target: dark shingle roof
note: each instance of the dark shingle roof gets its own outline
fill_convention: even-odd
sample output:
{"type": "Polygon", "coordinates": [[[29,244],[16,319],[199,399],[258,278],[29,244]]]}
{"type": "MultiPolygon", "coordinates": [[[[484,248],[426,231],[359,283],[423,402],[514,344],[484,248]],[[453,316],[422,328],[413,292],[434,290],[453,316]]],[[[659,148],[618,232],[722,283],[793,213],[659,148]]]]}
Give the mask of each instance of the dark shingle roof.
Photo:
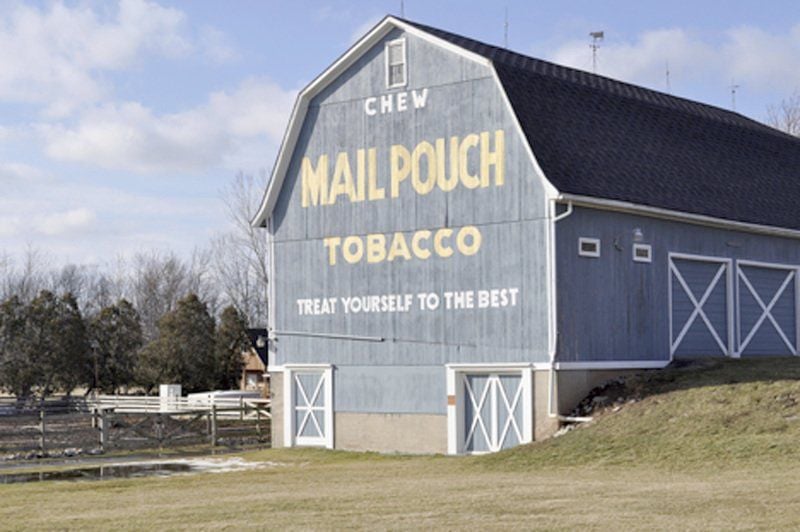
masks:
{"type": "Polygon", "coordinates": [[[520,122],[525,135],[546,176],[560,192],[621,201],[738,221],[800,230],[797,204],[800,199],[800,140],[733,112],[533,58],[410,21],[404,21],[418,28],[491,60],[520,122]]]}

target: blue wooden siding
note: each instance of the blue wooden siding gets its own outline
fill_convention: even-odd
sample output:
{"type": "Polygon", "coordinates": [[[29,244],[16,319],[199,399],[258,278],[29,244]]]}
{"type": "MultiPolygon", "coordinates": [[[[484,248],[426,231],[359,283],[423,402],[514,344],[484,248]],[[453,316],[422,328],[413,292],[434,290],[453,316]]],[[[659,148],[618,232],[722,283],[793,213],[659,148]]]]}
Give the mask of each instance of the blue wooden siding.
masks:
{"type": "MultiPolygon", "coordinates": [[[[800,265],[800,240],[714,228],[630,214],[580,207],[576,207],[573,214],[556,224],[557,248],[558,361],[575,361],[669,360],[671,340],[669,330],[669,253],[677,253],[732,259],[734,269],[740,260],[756,261],[774,264],[800,265]],[[633,262],[632,256],[635,229],[641,230],[643,242],[653,246],[652,263],[633,262]],[[578,257],[577,248],[578,237],[592,237],[601,239],[602,254],[599,258],[578,257]]],[[[696,321],[689,330],[687,342],[675,356],[694,356],[720,353],[702,321],[696,321]]],[[[704,308],[725,343],[728,335],[723,283],[711,295],[704,308]]],[[[793,303],[796,289],[792,285],[776,306],[773,313],[788,335],[795,335],[793,303]]],[[[679,261],[692,285],[705,286],[718,267],[719,263],[679,261]]],[[[785,354],[768,325],[760,334],[752,348],[743,354],[785,354]]],[[[672,290],[675,305],[673,319],[684,323],[694,307],[673,281],[672,290]]],[[[756,282],[766,298],[777,282],[771,274],[759,270],[753,274],[756,282]]],[[[743,309],[742,318],[746,327],[760,311],[740,288],[743,309]]],[[[696,299],[703,295],[694,290],[696,299]]]]}
{"type": "MultiPolygon", "coordinates": [[[[399,413],[446,413],[445,364],[548,361],[546,250],[547,221],[543,187],[490,69],[415,37],[394,30],[385,40],[406,37],[408,50],[408,86],[403,91],[428,89],[426,108],[368,117],[364,110],[364,98],[399,92],[385,90],[384,47],[381,42],[311,102],[273,214],[275,314],[272,319],[279,338],[271,346],[270,363],[329,363],[334,365],[334,407],[337,411],[399,413]],[[437,188],[423,196],[403,187],[399,198],[353,203],[344,200],[324,207],[306,208],[301,207],[301,162],[305,155],[316,164],[318,156],[376,146],[378,172],[383,185],[388,185],[389,147],[398,143],[411,148],[419,142],[502,129],[505,137],[505,185],[470,190],[460,187],[446,194],[437,188]],[[407,238],[417,229],[458,228],[471,225],[480,229],[482,246],[476,255],[389,262],[329,265],[322,240],[327,237],[402,232],[407,238]],[[369,295],[510,288],[519,288],[519,302],[515,307],[398,313],[298,315],[296,299],[369,295]],[[369,342],[279,334],[280,330],[379,337],[383,342],[369,342]]],[[[471,172],[478,171],[477,150],[472,150],[468,163],[471,172]]]]}

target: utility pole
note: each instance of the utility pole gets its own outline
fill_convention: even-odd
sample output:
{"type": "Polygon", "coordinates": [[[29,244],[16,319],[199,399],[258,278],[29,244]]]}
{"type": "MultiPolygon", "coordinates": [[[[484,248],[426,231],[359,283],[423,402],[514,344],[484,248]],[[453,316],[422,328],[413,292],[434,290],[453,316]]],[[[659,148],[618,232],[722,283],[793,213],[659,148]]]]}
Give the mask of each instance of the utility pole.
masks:
{"type": "Polygon", "coordinates": [[[735,113],[736,109],[736,93],[738,88],[741,86],[737,84],[732,80],[730,87],[729,86],[731,93],[731,101],[732,109],[735,113]]]}
{"type": "Polygon", "coordinates": [[[666,65],[666,70],[665,74],[666,78],[666,89],[668,94],[671,94],[671,87],[670,74],[669,63],[667,60],[666,65]]]}
{"type": "Polygon", "coordinates": [[[593,73],[597,74],[597,52],[600,47],[600,43],[604,38],[604,31],[596,31],[588,33],[592,39],[592,43],[589,45],[592,50],[592,55],[593,73]]]}
{"type": "Polygon", "coordinates": [[[508,31],[509,27],[508,12],[508,6],[505,7],[504,29],[504,48],[508,49],[508,31]]]}

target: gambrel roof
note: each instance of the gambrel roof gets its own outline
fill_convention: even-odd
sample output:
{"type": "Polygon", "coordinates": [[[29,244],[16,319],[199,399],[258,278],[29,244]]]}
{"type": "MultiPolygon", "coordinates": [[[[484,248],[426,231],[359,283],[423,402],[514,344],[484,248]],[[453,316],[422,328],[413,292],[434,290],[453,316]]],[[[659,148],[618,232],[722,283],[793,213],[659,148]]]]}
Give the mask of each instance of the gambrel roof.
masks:
{"type": "Polygon", "coordinates": [[[546,177],[560,193],[594,197],[748,223],[800,230],[800,140],[733,112],[533,58],[417,23],[406,21],[418,28],[489,59],[493,64],[529,143],[546,177]]]}
{"type": "MultiPolygon", "coordinates": [[[[800,199],[800,140],[730,111],[530,57],[415,22],[388,16],[339,60],[362,53],[369,40],[394,27],[423,34],[491,64],[541,170],[561,199],[604,200],[619,206],[635,206],[670,213],[686,213],[701,222],[715,220],[790,230],[794,237],[800,226],[797,204],[800,199]]],[[[271,209],[269,190],[255,223],[263,223],[271,209]]],[[[270,188],[279,187],[282,177],[276,170],[270,188]]]]}

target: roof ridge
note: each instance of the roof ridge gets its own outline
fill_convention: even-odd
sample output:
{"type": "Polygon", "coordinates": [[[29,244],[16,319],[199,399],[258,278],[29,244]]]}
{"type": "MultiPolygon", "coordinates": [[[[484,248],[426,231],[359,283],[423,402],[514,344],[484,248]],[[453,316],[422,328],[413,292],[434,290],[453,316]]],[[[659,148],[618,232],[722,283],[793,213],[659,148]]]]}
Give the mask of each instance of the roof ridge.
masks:
{"type": "Polygon", "coordinates": [[[485,57],[493,61],[531,74],[604,92],[677,111],[686,112],[740,127],[755,129],[800,142],[794,137],[742,114],[710,104],[671,94],[632,83],[574,68],[531,56],[410,20],[394,17],[399,20],[485,57]]]}

